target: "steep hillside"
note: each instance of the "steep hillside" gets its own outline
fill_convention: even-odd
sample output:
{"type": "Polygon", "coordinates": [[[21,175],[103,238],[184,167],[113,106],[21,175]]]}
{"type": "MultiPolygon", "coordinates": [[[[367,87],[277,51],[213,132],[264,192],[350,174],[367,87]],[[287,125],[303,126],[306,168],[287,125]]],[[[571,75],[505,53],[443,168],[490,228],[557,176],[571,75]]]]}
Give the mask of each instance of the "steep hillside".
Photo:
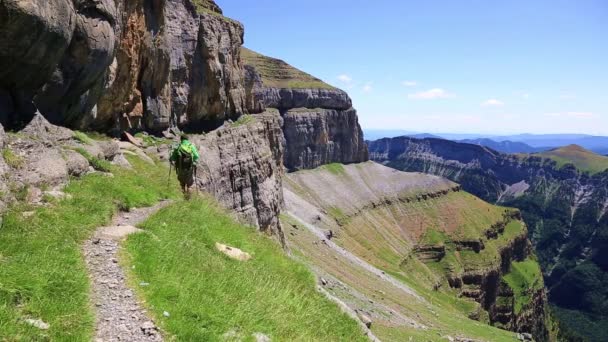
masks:
{"type": "Polygon", "coordinates": [[[605,215],[608,201],[608,171],[592,173],[581,169],[599,171],[597,160],[604,158],[572,147],[537,155],[507,155],[479,146],[436,139],[393,138],[374,141],[369,144],[371,158],[385,165],[407,171],[419,171],[443,176],[461,184],[464,189],[486,200],[519,208],[527,225],[544,273],[550,300],[556,307],[558,314],[568,326],[595,341],[603,340],[608,313],[605,288],[608,284],[606,280],[608,219],[605,215]],[[572,163],[564,164],[565,157],[572,163]]]}
{"type": "Polygon", "coordinates": [[[282,60],[265,56],[244,47],[241,50],[241,55],[245,64],[253,67],[259,74],[264,85],[270,88],[282,88],[287,89],[291,88],[310,89],[335,89],[335,88],[315,77],[293,67],[282,60]]]}
{"type": "Polygon", "coordinates": [[[606,157],[585,149],[577,145],[569,145],[564,147],[563,147],[537,154],[537,155],[545,158],[549,158],[556,161],[558,168],[567,164],[572,164],[579,170],[588,172],[593,174],[602,172],[608,169],[608,157],[606,157]]]}
{"type": "Polygon", "coordinates": [[[482,337],[475,328],[461,330],[447,323],[448,315],[456,315],[459,327],[474,326],[469,317],[507,329],[524,332],[533,332],[540,341],[548,338],[545,317],[545,297],[542,278],[537,264],[532,255],[526,229],[516,211],[490,205],[463,191],[455,184],[441,178],[414,173],[403,173],[370,162],[345,166],[333,164],[316,169],[288,174],[285,183],[286,215],[283,219],[288,242],[296,247],[306,260],[314,265],[321,277],[332,278],[327,290],[345,301],[357,312],[363,312],[374,320],[372,331],[382,339],[412,330],[421,335],[443,334],[482,337]],[[397,282],[411,299],[397,300],[372,289],[388,287],[394,292],[397,282]],[[378,285],[366,276],[361,268],[370,272],[370,268],[381,270],[385,284],[378,285]],[[322,255],[332,250],[337,255],[351,260],[350,271],[343,268],[346,261],[331,260],[331,255],[322,255]],[[387,304],[403,318],[392,318],[395,313],[385,312],[387,304]],[[429,320],[428,314],[434,310],[442,312],[429,320]],[[370,296],[371,305],[360,302],[366,296],[370,296]],[[321,238],[315,242],[311,234],[321,234],[321,238]],[[424,302],[439,303],[430,307],[424,302]]]}
{"type": "Polygon", "coordinates": [[[393,171],[368,161],[368,150],[349,95],[279,60],[243,48],[244,25],[225,16],[213,0],[7,0],[0,2],[0,176],[0,208],[3,214],[0,242],[0,340],[223,340],[373,340],[376,332],[386,341],[407,338],[513,340],[516,334],[488,327],[485,323],[545,337],[544,298],[524,227],[513,212],[484,203],[445,179],[393,171]],[[203,155],[197,166],[195,187],[211,196],[185,203],[179,200],[173,174],[166,168],[170,147],[184,130],[203,155]],[[294,258],[302,258],[323,278],[317,292],[308,270],[282,252],[288,238],[294,248],[294,258]],[[152,207],[168,206],[139,226],[125,224],[152,207]],[[335,232],[337,245],[328,238],[319,239],[319,227],[335,232]],[[125,234],[138,234],[124,242],[125,234]]]}

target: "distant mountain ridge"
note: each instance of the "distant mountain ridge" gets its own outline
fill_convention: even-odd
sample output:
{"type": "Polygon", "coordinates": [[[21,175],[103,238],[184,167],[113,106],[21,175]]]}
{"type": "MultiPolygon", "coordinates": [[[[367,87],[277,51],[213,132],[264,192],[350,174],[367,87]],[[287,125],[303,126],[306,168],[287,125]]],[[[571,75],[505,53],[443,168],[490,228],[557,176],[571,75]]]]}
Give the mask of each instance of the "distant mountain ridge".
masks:
{"type": "Polygon", "coordinates": [[[450,140],[477,144],[493,148],[499,151],[507,153],[531,153],[574,144],[599,154],[608,154],[608,136],[601,136],[582,134],[521,134],[509,135],[475,134],[443,133],[429,133],[400,130],[364,130],[365,139],[370,141],[385,138],[392,138],[400,136],[423,137],[435,137],[450,140]],[[508,142],[515,143],[523,143],[537,150],[525,150],[509,152],[509,147],[502,148],[495,145],[491,142],[478,143],[477,140],[484,140],[488,139],[496,143],[508,142]],[[420,136],[424,134],[430,136],[420,136]]]}
{"type": "Polygon", "coordinates": [[[491,139],[485,138],[480,138],[478,139],[470,139],[460,140],[459,142],[478,145],[485,146],[493,149],[500,152],[507,153],[531,153],[538,152],[548,149],[546,148],[536,148],[522,142],[517,142],[508,140],[502,141],[496,141],[491,139]]]}
{"type": "Polygon", "coordinates": [[[440,175],[461,184],[463,189],[489,201],[520,209],[530,232],[539,261],[543,269],[550,300],[556,308],[556,315],[571,329],[592,341],[606,341],[608,337],[608,214],[608,158],[594,153],[580,146],[571,145],[535,154],[504,154],[488,147],[439,139],[418,139],[407,137],[396,137],[369,142],[370,159],[402,171],[414,171],[440,175]]]}

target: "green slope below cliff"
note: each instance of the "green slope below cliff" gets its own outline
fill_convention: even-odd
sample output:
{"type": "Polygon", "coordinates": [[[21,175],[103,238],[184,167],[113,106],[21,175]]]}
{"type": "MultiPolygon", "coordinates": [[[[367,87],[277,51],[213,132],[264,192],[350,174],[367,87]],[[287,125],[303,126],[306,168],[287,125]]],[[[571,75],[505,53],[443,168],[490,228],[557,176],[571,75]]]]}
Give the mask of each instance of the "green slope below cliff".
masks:
{"type": "Polygon", "coordinates": [[[458,327],[470,327],[469,337],[484,335],[474,335],[476,325],[468,317],[509,329],[534,332],[542,338],[546,337],[543,282],[539,272],[529,273],[521,280],[520,265],[539,265],[531,258],[527,230],[515,210],[491,205],[459,189],[457,185],[441,178],[414,173],[402,173],[371,162],[344,166],[325,166],[317,169],[289,174],[285,184],[285,192],[288,214],[284,221],[289,233],[286,238],[297,247],[303,257],[318,268],[318,273],[335,281],[330,291],[350,302],[353,307],[368,312],[379,321],[373,332],[382,338],[394,340],[405,330],[409,334],[433,334],[462,335],[458,327]],[[374,266],[413,290],[424,300],[438,305],[430,309],[416,300],[397,300],[386,294],[396,289],[375,291],[374,288],[391,288],[391,285],[370,284],[378,281],[363,271],[326,255],[330,243],[317,240],[307,234],[304,223],[309,224],[308,228],[331,237],[330,241],[367,264],[374,266]],[[352,292],[364,294],[384,304],[389,303],[398,313],[414,320],[413,326],[401,325],[391,317],[387,318],[381,307],[366,308],[364,304],[352,299],[352,292]],[[535,311],[542,316],[529,319],[528,313],[535,311]],[[448,322],[445,317],[447,313],[459,322],[448,322]],[[432,310],[438,315],[425,316],[432,310]],[[439,332],[427,328],[434,325],[439,332]],[[345,266],[352,269],[344,272],[345,266]]]}

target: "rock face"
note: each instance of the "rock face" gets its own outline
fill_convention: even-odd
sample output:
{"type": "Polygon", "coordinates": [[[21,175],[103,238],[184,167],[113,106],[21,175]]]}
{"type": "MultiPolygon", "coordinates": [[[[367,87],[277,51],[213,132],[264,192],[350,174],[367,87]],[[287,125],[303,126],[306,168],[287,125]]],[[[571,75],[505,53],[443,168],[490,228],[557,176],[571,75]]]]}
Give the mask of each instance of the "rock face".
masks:
{"type": "Polygon", "coordinates": [[[211,0],[201,13],[190,0],[170,0],[152,3],[147,1],[105,0],[92,2],[84,0],[20,1],[9,0],[0,4],[0,48],[0,59],[7,67],[0,71],[0,108],[3,114],[2,123],[11,126],[32,116],[36,107],[53,123],[79,128],[110,129],[143,129],[160,131],[172,125],[199,126],[237,117],[246,112],[245,102],[244,73],[240,58],[240,48],[243,42],[243,26],[209,9],[217,6],[211,0]]]}
{"type": "Polygon", "coordinates": [[[363,134],[359,126],[356,112],[353,108],[345,110],[325,109],[311,109],[299,108],[289,110],[284,113],[284,132],[286,143],[285,165],[288,169],[293,170],[308,168],[315,168],[322,165],[334,162],[347,163],[354,163],[367,160],[367,150],[362,142],[363,134]]]}
{"type": "Polygon", "coordinates": [[[258,111],[267,108],[278,108],[284,119],[283,128],[286,142],[285,155],[285,166],[291,171],[314,168],[331,162],[346,163],[364,162],[368,160],[367,147],[364,143],[356,112],[352,107],[352,101],[344,91],[332,87],[313,77],[294,68],[283,61],[258,54],[244,48],[242,54],[246,63],[247,104],[252,111],[258,111]]]}
{"type": "Polygon", "coordinates": [[[197,182],[200,187],[213,195],[226,207],[236,212],[246,223],[273,234],[283,240],[281,227],[278,218],[283,203],[282,182],[283,171],[282,166],[283,150],[281,126],[281,119],[277,111],[270,111],[256,116],[253,121],[243,125],[229,124],[204,136],[197,136],[192,139],[195,144],[200,147],[200,153],[204,156],[199,163],[197,182]]]}
{"type": "MultiPolygon", "coordinates": [[[[440,177],[418,173],[405,173],[370,162],[334,168],[330,166],[287,174],[288,182],[284,183],[287,214],[325,231],[332,231],[332,241],[366,261],[390,274],[397,274],[432,293],[458,297],[474,309],[463,313],[469,317],[512,331],[533,333],[538,341],[548,340],[548,314],[542,276],[538,264],[533,256],[527,230],[518,211],[491,205],[461,190],[460,186],[440,177]],[[520,269],[525,269],[525,280],[521,276],[520,269]]],[[[287,227],[289,242],[299,236],[287,227]]],[[[331,267],[322,263],[321,267],[331,267]]]]}
{"type": "Polygon", "coordinates": [[[346,163],[367,161],[367,151],[351,100],[344,91],[334,88],[280,60],[263,56],[242,48],[245,33],[241,24],[222,15],[221,10],[213,1],[169,0],[151,2],[142,0],[78,0],[24,1],[8,0],[0,4],[0,59],[7,67],[0,71],[0,123],[12,128],[29,121],[37,109],[52,123],[80,129],[111,130],[145,130],[157,132],[176,127],[197,131],[213,129],[230,119],[235,120],[245,113],[261,113],[267,108],[277,108],[285,118],[283,129],[286,133],[286,167],[291,170],[316,167],[325,163],[338,162],[346,163]]]}
{"type": "MultiPolygon", "coordinates": [[[[405,171],[419,171],[443,176],[460,183],[464,189],[486,200],[518,208],[531,232],[530,236],[544,273],[546,285],[549,289],[549,300],[559,307],[578,310],[592,317],[607,316],[608,307],[594,304],[593,297],[605,292],[606,280],[592,281],[588,279],[606,279],[608,245],[606,237],[608,233],[608,172],[584,173],[570,163],[560,167],[552,160],[533,155],[525,157],[500,153],[485,147],[437,139],[419,139],[400,137],[369,142],[371,158],[386,165],[405,171]]],[[[585,334],[578,326],[570,326],[573,330],[585,334]]]]}

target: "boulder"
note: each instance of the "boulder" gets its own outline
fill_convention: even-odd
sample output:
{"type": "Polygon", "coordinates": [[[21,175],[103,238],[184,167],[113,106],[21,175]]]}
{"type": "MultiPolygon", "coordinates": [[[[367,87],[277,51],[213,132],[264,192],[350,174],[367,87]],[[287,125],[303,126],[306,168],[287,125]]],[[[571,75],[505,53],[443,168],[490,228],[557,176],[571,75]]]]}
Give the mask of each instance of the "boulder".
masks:
{"type": "Polygon", "coordinates": [[[235,260],[242,261],[247,261],[251,259],[253,257],[248,253],[244,252],[240,249],[223,244],[219,243],[215,244],[216,249],[231,258],[235,260]]]}

